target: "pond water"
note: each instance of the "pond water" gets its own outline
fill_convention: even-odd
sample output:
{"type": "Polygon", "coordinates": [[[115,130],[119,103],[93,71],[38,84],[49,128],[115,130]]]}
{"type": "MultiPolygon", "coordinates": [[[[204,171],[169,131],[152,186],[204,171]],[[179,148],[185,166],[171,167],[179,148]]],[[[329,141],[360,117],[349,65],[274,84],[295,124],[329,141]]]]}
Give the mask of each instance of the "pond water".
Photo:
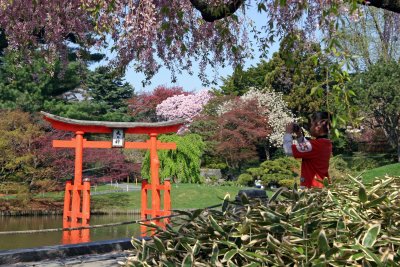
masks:
{"type": "MultiPolygon", "coordinates": [[[[34,230],[60,228],[62,227],[62,215],[54,215],[52,216],[0,216],[0,231],[34,230]]],[[[4,250],[22,248],[29,248],[42,246],[57,245],[62,244],[62,231],[54,232],[27,234],[0,235],[0,250],[4,250]]],[[[133,236],[140,236],[139,224],[130,224],[128,225],[90,229],[90,241],[113,240],[111,239],[129,238],[133,236]]],[[[132,221],[137,220],[140,215],[128,214],[111,214],[109,215],[92,215],[90,221],[90,225],[96,225],[132,221]]]]}

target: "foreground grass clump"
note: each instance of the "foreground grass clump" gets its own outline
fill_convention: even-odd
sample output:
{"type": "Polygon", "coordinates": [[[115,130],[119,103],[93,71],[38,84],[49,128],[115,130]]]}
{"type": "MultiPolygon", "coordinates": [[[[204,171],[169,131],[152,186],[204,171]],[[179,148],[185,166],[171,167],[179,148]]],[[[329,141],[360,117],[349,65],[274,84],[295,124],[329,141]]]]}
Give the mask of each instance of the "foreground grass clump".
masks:
{"type": "Polygon", "coordinates": [[[224,201],[221,210],[198,209],[192,212],[182,212],[165,231],[158,229],[158,233],[148,241],[133,239],[132,243],[135,248],[125,264],[133,266],[398,266],[400,259],[400,178],[388,178],[378,180],[368,189],[356,178],[349,177],[345,182],[331,185],[321,190],[300,191],[279,189],[270,199],[267,204],[242,198],[242,205],[237,205],[224,201]]]}

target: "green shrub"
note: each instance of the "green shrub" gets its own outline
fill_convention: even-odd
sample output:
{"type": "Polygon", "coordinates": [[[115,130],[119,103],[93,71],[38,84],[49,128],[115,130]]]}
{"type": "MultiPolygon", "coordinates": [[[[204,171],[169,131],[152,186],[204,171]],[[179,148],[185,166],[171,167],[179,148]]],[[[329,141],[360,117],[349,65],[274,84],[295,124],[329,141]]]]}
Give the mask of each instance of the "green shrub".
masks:
{"type": "Polygon", "coordinates": [[[292,189],[293,188],[295,183],[299,184],[299,181],[298,181],[294,179],[283,179],[279,181],[279,186],[282,187],[286,187],[290,189],[292,189]]]}
{"type": "Polygon", "coordinates": [[[271,186],[274,185],[279,186],[280,182],[278,181],[285,179],[292,179],[299,176],[299,172],[300,164],[297,160],[287,157],[283,157],[285,158],[281,158],[271,161],[265,161],[259,166],[262,170],[263,174],[261,177],[262,183],[267,186],[271,186]]]}
{"type": "Polygon", "coordinates": [[[335,156],[330,159],[330,168],[335,169],[335,170],[344,172],[349,170],[348,163],[341,157],[343,156],[337,155],[339,156],[335,156]]]}
{"type": "Polygon", "coordinates": [[[56,181],[48,179],[44,179],[42,180],[38,180],[33,183],[30,187],[30,190],[33,192],[51,192],[56,191],[58,185],[56,181]]]}
{"type": "Polygon", "coordinates": [[[279,185],[279,181],[287,179],[293,176],[290,170],[281,170],[278,172],[268,173],[264,174],[261,178],[263,185],[279,185]]]}
{"type": "Polygon", "coordinates": [[[29,191],[29,187],[26,185],[20,185],[16,194],[16,199],[18,202],[19,206],[23,208],[26,207],[31,200],[32,196],[29,191]]]}
{"type": "Polygon", "coordinates": [[[322,189],[311,189],[302,191],[278,189],[268,202],[242,200],[245,207],[239,207],[224,201],[221,209],[203,209],[177,212],[181,216],[173,218],[172,223],[165,230],[157,227],[157,233],[148,240],[131,239],[134,249],[126,264],[130,266],[397,266],[400,261],[400,202],[400,177],[377,181],[375,185],[368,189],[359,181],[350,177],[345,182],[328,185],[322,189]]]}
{"type": "Polygon", "coordinates": [[[253,181],[254,181],[253,177],[249,174],[248,173],[244,173],[242,174],[238,177],[237,183],[238,183],[239,185],[250,186],[253,181]]]}
{"type": "Polygon", "coordinates": [[[348,164],[343,158],[341,155],[337,155],[339,156],[331,157],[329,165],[329,173],[331,178],[334,179],[340,179],[344,177],[346,173],[349,173],[350,171],[348,164]]]}
{"type": "Polygon", "coordinates": [[[395,163],[397,162],[397,158],[392,154],[388,153],[390,154],[358,153],[354,153],[351,157],[347,156],[335,156],[337,157],[341,157],[346,161],[348,166],[352,171],[356,171],[358,172],[371,169],[390,164],[395,163]]]}
{"type": "Polygon", "coordinates": [[[263,174],[263,169],[259,167],[257,168],[249,168],[245,171],[248,173],[255,179],[256,179],[262,176],[263,174]]]}
{"type": "Polygon", "coordinates": [[[228,167],[226,163],[211,163],[209,164],[205,167],[212,169],[218,169],[223,170],[227,168],[228,167]]]}
{"type": "Polygon", "coordinates": [[[225,181],[221,184],[219,185],[224,186],[232,187],[230,186],[236,186],[241,185],[237,183],[239,182],[233,181],[225,181]]]}
{"type": "Polygon", "coordinates": [[[375,159],[371,158],[355,158],[352,163],[352,169],[356,171],[362,171],[376,168],[380,166],[379,162],[375,159]]]}
{"type": "Polygon", "coordinates": [[[16,194],[23,193],[28,191],[28,189],[27,185],[20,183],[11,182],[7,182],[5,183],[0,183],[0,194],[6,194],[4,195],[12,194],[16,194]]]}

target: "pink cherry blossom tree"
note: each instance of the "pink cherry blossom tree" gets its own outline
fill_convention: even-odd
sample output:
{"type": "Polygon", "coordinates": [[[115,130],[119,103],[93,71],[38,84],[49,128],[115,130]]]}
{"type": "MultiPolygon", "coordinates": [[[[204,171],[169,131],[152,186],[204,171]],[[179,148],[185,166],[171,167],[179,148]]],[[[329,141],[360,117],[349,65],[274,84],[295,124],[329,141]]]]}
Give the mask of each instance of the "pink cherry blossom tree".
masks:
{"type": "Polygon", "coordinates": [[[200,114],[204,107],[209,101],[212,97],[212,94],[208,90],[203,90],[195,94],[191,94],[187,95],[182,94],[170,97],[165,100],[157,106],[156,111],[158,117],[163,120],[176,120],[181,119],[187,122],[186,126],[182,129],[180,131],[184,130],[193,120],[193,118],[200,114]]]}

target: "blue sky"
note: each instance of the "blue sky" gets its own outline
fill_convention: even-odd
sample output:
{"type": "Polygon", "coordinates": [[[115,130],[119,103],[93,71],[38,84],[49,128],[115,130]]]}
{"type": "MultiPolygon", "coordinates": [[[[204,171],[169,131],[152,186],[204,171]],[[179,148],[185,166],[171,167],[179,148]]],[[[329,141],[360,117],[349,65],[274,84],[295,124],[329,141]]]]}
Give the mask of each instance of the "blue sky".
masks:
{"type": "MultiPolygon", "coordinates": [[[[134,87],[136,93],[153,91],[151,90],[160,85],[164,85],[168,87],[173,86],[179,86],[183,87],[185,91],[198,91],[206,87],[202,86],[201,81],[198,76],[199,71],[198,64],[194,63],[193,66],[193,75],[191,75],[186,72],[177,75],[176,83],[171,83],[171,73],[167,69],[163,67],[159,71],[151,80],[151,84],[143,87],[142,82],[145,76],[141,73],[136,73],[132,67],[128,67],[124,79],[134,87]]],[[[259,30],[263,24],[262,21],[266,21],[265,13],[259,14],[254,6],[253,8],[249,9],[249,15],[255,22],[259,30]]],[[[244,67],[245,69],[260,62],[258,48],[254,47],[255,54],[253,59],[248,59],[245,63],[244,67]]],[[[225,77],[232,74],[233,70],[231,65],[226,67],[218,69],[219,77],[225,77]]],[[[278,49],[278,44],[276,43],[271,45],[269,57],[278,49]]],[[[209,77],[213,77],[213,69],[208,68],[206,73],[209,77]]],[[[222,81],[217,81],[220,86],[222,81]]],[[[90,67],[93,68],[97,66],[96,65],[90,67]]],[[[251,34],[249,34],[250,38],[251,34]]]]}

